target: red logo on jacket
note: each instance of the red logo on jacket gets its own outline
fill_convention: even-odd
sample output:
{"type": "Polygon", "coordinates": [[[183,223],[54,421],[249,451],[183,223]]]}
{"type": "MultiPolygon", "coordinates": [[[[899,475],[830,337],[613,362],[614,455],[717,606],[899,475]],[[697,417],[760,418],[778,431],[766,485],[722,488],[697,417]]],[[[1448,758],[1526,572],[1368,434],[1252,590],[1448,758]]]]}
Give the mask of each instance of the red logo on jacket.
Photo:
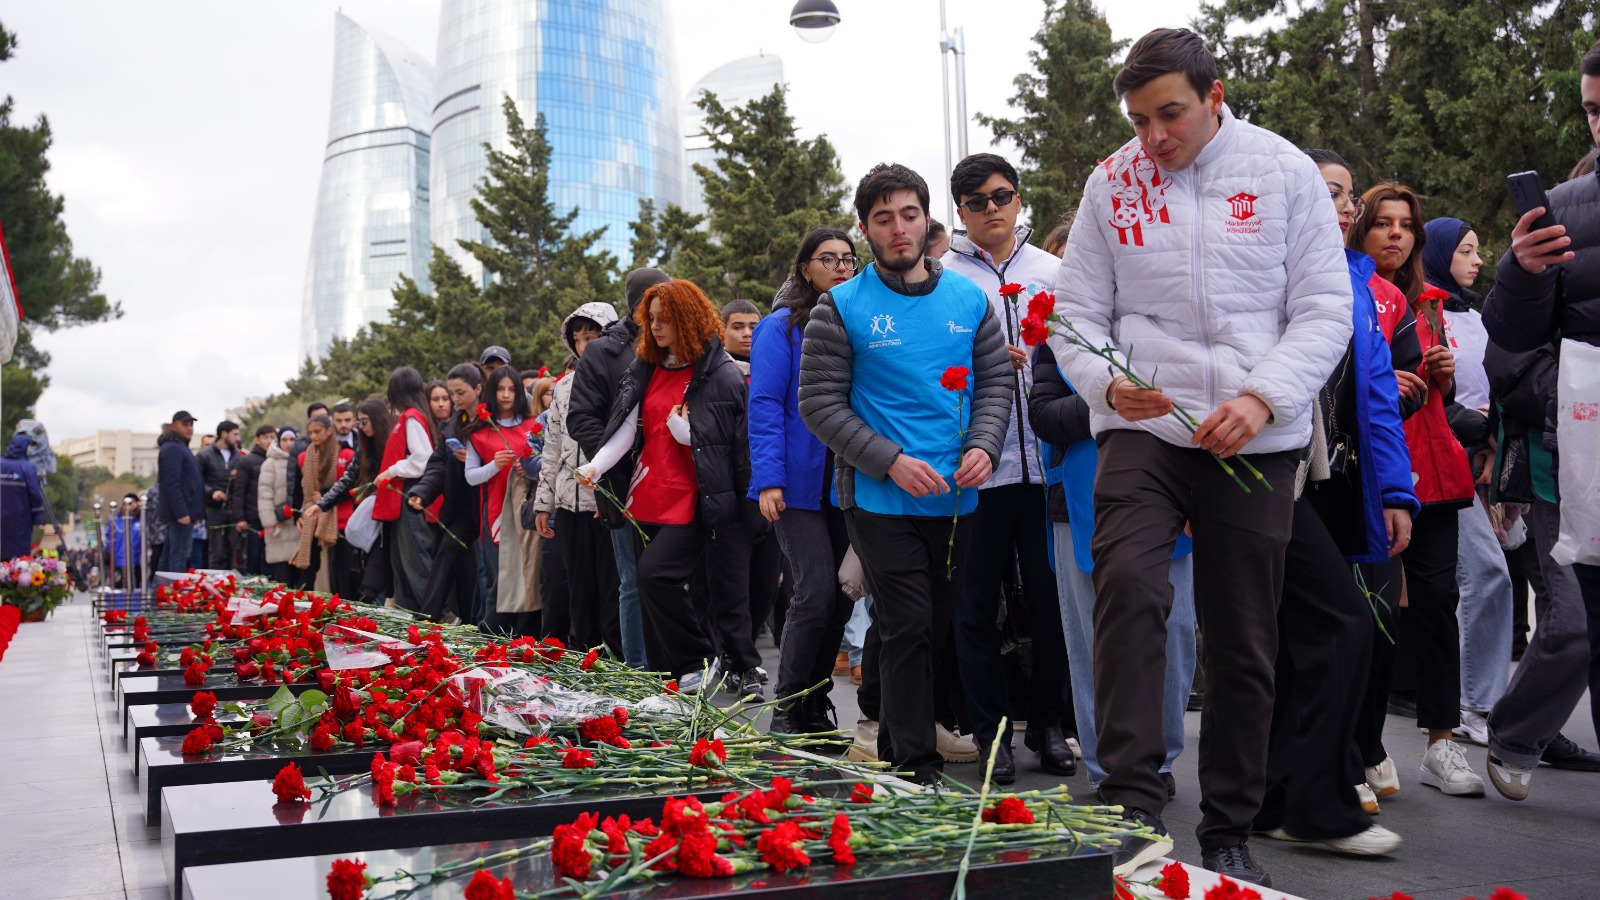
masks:
{"type": "Polygon", "coordinates": [[[1254,204],[1260,198],[1246,192],[1241,192],[1226,199],[1229,207],[1229,219],[1226,223],[1226,231],[1230,234],[1258,234],[1261,230],[1262,224],[1254,209],[1254,204]]]}
{"type": "Polygon", "coordinates": [[[1113,182],[1111,212],[1108,223],[1116,229],[1121,245],[1144,246],[1143,227],[1171,223],[1164,192],[1172,183],[1172,178],[1162,176],[1153,159],[1142,149],[1127,148],[1101,163],[1107,174],[1107,180],[1113,182]]]}

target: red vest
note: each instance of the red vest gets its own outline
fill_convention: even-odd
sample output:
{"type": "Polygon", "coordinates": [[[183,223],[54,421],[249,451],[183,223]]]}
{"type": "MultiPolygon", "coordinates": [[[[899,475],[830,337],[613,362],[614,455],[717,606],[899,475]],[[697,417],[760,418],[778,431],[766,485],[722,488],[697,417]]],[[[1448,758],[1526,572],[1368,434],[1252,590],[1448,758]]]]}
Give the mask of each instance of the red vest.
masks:
{"type": "MultiPolygon", "coordinates": [[[[485,423],[471,432],[469,439],[480,460],[485,463],[491,461],[497,452],[508,450],[519,460],[527,448],[527,435],[536,421],[529,417],[513,427],[485,423]]],[[[501,535],[500,520],[507,495],[510,475],[517,462],[499,470],[486,482],[479,486],[481,526],[494,543],[499,544],[501,535]]]]}
{"type": "MultiPolygon", "coordinates": [[[[386,472],[395,464],[409,455],[405,424],[409,420],[415,420],[426,429],[427,423],[421,413],[414,409],[407,409],[399,417],[386,441],[378,473],[386,472]]],[[[399,519],[403,505],[404,488],[415,481],[411,478],[400,484],[400,479],[393,479],[377,490],[372,517],[378,521],[395,521],[399,519]]],[[[437,522],[442,500],[442,495],[426,508],[429,522],[437,522]]]]}

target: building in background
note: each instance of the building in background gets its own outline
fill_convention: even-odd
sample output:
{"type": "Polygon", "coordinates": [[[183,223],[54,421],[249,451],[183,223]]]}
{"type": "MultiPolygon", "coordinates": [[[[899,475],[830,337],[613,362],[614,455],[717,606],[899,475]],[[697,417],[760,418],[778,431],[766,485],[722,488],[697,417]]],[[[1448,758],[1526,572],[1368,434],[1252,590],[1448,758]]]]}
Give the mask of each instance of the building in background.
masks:
{"type": "Polygon", "coordinates": [[[88,437],[64,439],[52,445],[53,452],[59,457],[70,458],[77,469],[96,466],[106,469],[116,476],[129,473],[143,477],[154,477],[157,471],[157,433],[137,433],[127,429],[98,431],[88,437]]]}
{"type": "Polygon", "coordinates": [[[364,324],[386,319],[400,274],[409,275],[426,288],[429,257],[430,111],[434,77],[433,68],[420,54],[336,12],[333,87],[329,131],[319,187],[301,321],[300,356],[320,357],[334,338],[351,336],[364,324]]]}
{"type": "Polygon", "coordinates": [[[697,163],[715,171],[716,154],[702,132],[706,117],[697,104],[703,92],[713,93],[724,108],[738,107],[769,94],[783,83],[783,65],[780,57],[762,53],[730,62],[713,70],[698,81],[685,97],[682,109],[683,131],[686,150],[686,198],[683,208],[689,213],[703,215],[707,213],[703,184],[693,168],[697,163]]]}
{"type": "Polygon", "coordinates": [[[685,174],[675,53],[664,0],[443,0],[436,57],[437,77],[432,106],[432,242],[453,255],[476,278],[482,269],[456,242],[485,237],[469,205],[488,169],[484,145],[507,148],[502,97],[511,96],[529,128],[543,112],[552,150],[549,193],[557,213],[580,209],[574,228],[580,232],[607,227],[602,245],[624,262],[629,258],[629,224],[637,218],[639,199],[653,198],[659,206],[683,203],[685,174]]]}

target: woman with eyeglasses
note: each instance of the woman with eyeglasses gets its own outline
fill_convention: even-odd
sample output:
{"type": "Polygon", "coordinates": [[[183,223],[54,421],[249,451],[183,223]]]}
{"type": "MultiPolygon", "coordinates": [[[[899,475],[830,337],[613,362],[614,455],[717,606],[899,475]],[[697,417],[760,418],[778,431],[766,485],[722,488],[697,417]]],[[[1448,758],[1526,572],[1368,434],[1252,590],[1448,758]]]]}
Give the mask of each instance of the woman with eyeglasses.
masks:
{"type": "Polygon", "coordinates": [[[780,702],[830,678],[853,603],[841,590],[837,575],[849,546],[842,513],[830,502],[833,456],[804,424],[797,405],[803,333],[820,295],[853,278],[859,263],[854,244],[844,231],[823,226],[809,232],[800,243],[791,275],[772,313],[756,326],[752,341],[749,391],[750,499],[758,502],[762,516],[775,526],[780,546],[794,578],[793,593],[783,624],[775,695],[780,701],[772,722],[773,732],[800,733],[831,730],[827,692],[819,689],[793,704],[780,702]]]}
{"type": "MultiPolygon", "coordinates": [[[[1417,725],[1428,732],[1421,771],[1422,782],[1452,796],[1482,796],[1484,787],[1451,734],[1460,725],[1461,665],[1458,619],[1459,589],[1456,576],[1459,541],[1458,511],[1471,504],[1475,492],[1466,452],[1450,429],[1444,406],[1455,396],[1454,357],[1442,329],[1442,308],[1421,301],[1427,285],[1421,260],[1427,241],[1419,200],[1413,189],[1396,182],[1384,182],[1365,191],[1361,211],[1347,233],[1347,246],[1371,256],[1376,264],[1375,293],[1381,280],[1399,291],[1391,302],[1378,301],[1379,323],[1389,341],[1403,414],[1414,409],[1404,423],[1416,494],[1423,508],[1412,524],[1407,544],[1377,583],[1399,586],[1403,575],[1408,605],[1400,614],[1415,663],[1417,725]]],[[[1357,737],[1364,745],[1367,784],[1379,798],[1397,791],[1400,784],[1393,764],[1369,724],[1357,737]]],[[[1368,712],[1374,725],[1379,719],[1379,699],[1371,696],[1368,712]]]]}
{"type": "Polygon", "coordinates": [[[445,381],[453,411],[440,430],[440,441],[429,460],[422,477],[407,493],[408,507],[419,512],[437,499],[440,503],[438,518],[442,533],[425,591],[423,613],[431,618],[464,622],[471,621],[477,589],[478,567],[474,547],[479,534],[478,517],[479,490],[467,482],[464,470],[468,452],[463,441],[481,400],[483,376],[479,365],[468,361],[451,368],[445,381]]]}

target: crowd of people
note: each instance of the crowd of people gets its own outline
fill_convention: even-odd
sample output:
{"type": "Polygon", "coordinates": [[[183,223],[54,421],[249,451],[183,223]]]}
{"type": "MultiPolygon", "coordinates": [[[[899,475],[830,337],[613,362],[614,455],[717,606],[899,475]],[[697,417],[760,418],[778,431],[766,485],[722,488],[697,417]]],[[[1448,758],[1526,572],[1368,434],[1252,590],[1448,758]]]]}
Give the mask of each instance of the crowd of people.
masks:
{"type": "MultiPolygon", "coordinates": [[[[992,752],[994,781],[1015,780],[1014,725],[1044,772],[1069,777],[1082,765],[1097,795],[1162,836],[1187,704],[1200,698],[1200,840],[1205,866],[1251,883],[1271,883],[1248,849],[1253,834],[1367,856],[1395,852],[1402,839],[1372,820],[1401,784],[1382,726],[1393,712],[1416,718],[1423,783],[1454,797],[1484,794],[1483,772],[1504,797],[1526,799],[1539,763],[1600,772],[1600,758],[1559,733],[1586,686],[1600,703],[1600,569],[1550,558],[1561,528],[1554,397],[1560,341],[1600,342],[1600,177],[1581,169],[1549,195],[1554,226],[1519,219],[1487,302],[1476,294],[1482,247],[1470,222],[1427,216],[1418,194],[1398,180],[1362,188],[1334,149],[1301,147],[1233,117],[1212,54],[1193,32],[1161,28],[1135,43],[1114,85],[1136,135],[1088,174],[1081,207],[1040,241],[1019,220],[1026,188],[1006,158],[975,153],[948,174],[961,226],[940,234],[924,178],[900,164],[877,165],[858,182],[853,205],[871,264],[848,232],[820,227],[805,237],[767,315],[746,299],[716,304],[701,287],[649,267],[626,274],[624,315],[605,302],[583,303],[561,325],[570,356],[552,374],[493,345],[432,381],[409,366],[394,370],[384,394],[309,409],[297,427],[219,425],[205,450],[192,454],[194,416],[176,413],[160,441],[158,568],[231,567],[507,633],[546,635],[673,675],[681,686],[776,700],[772,730],[797,733],[837,728],[828,688],[834,675],[859,682],[852,758],[884,760],[920,782],[992,752]],[[1514,587],[1533,583],[1539,623],[1512,678],[1514,587]],[[765,671],[757,644],[766,628],[779,649],[775,676],[765,671]],[[1474,765],[1462,743],[1487,746],[1474,765]]],[[[1600,44],[1582,62],[1587,127],[1600,141],[1600,44]]]]}

